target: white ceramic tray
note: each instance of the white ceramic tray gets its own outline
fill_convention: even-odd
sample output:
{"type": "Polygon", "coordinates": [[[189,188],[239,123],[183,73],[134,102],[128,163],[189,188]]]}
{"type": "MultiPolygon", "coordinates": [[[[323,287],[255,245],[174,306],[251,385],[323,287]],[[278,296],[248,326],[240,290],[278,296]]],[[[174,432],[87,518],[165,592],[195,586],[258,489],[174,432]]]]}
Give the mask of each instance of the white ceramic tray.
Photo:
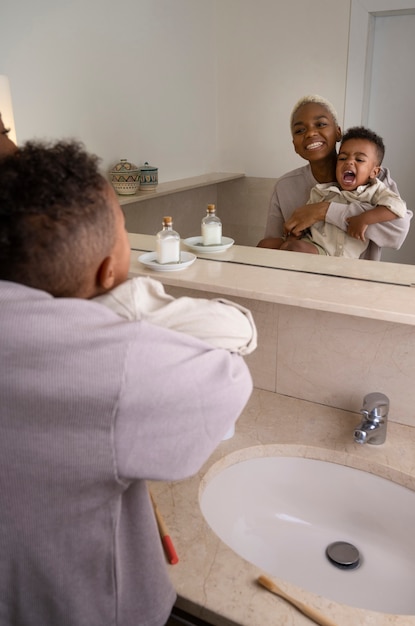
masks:
{"type": "Polygon", "coordinates": [[[178,263],[161,264],[157,262],[156,257],[156,252],[148,252],[143,254],[138,257],[138,261],[147,267],[160,272],[164,272],[179,271],[184,269],[189,266],[195,261],[197,257],[193,254],[185,251],[181,251],[181,261],[178,263]]]}
{"type": "Polygon", "coordinates": [[[222,237],[222,243],[217,245],[209,245],[207,246],[203,245],[201,236],[197,236],[193,237],[190,237],[183,240],[183,243],[192,250],[201,253],[205,254],[221,252],[226,250],[231,247],[234,243],[234,239],[227,237],[222,237]]]}

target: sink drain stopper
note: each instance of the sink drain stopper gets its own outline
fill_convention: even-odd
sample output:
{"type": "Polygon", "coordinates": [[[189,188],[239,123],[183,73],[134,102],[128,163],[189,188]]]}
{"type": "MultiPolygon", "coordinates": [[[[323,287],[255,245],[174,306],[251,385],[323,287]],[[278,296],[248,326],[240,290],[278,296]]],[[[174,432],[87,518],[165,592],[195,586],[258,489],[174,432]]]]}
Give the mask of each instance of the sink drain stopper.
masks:
{"type": "Polygon", "coordinates": [[[360,554],[357,548],[353,544],[342,541],[338,541],[330,544],[326,550],[326,555],[329,561],[335,566],[341,569],[355,569],[359,567],[360,563],[360,554]]]}

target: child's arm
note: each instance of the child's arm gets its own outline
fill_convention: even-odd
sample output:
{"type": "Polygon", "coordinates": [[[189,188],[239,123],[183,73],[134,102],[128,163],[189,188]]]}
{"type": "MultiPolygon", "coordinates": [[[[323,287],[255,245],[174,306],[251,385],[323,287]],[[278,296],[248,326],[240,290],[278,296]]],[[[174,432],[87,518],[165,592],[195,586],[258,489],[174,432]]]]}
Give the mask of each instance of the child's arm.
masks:
{"type": "Polygon", "coordinates": [[[390,221],[398,218],[398,215],[385,206],[377,206],[361,214],[347,219],[348,226],[347,233],[350,236],[366,242],[365,235],[366,230],[369,225],[390,221]]]}
{"type": "Polygon", "coordinates": [[[371,199],[372,208],[363,213],[347,219],[348,228],[347,229],[347,234],[358,239],[365,241],[365,232],[369,225],[392,221],[399,217],[404,217],[407,212],[406,203],[399,195],[387,187],[382,181],[377,181],[377,185],[373,187],[374,193],[371,199]]]}
{"type": "Polygon", "coordinates": [[[235,303],[222,299],[210,299],[187,297],[174,298],[166,293],[161,283],[148,277],[136,277],[122,284],[105,294],[94,299],[128,320],[145,320],[153,324],[188,334],[203,340],[214,346],[244,355],[251,353],[257,347],[257,331],[252,315],[249,310],[235,303]]]}

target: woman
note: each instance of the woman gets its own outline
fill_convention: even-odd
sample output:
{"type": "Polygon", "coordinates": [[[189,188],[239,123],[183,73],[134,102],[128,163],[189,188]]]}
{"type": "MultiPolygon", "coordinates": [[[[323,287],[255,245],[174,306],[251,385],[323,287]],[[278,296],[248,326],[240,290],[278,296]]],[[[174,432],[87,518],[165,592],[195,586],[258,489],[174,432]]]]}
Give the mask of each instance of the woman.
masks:
{"type": "MultiPolygon", "coordinates": [[[[336,145],[342,135],[335,109],[328,101],[317,95],[310,95],[300,99],[294,107],[290,122],[294,148],[297,154],[308,161],[307,165],[289,172],[277,180],[271,199],[264,239],[259,242],[258,247],[278,248],[287,232],[297,237],[307,228],[319,221],[326,221],[347,232],[347,218],[357,215],[370,208],[358,203],[353,203],[346,206],[335,202],[321,202],[313,204],[306,204],[312,187],[318,183],[334,182],[337,157],[336,145]]],[[[405,217],[369,226],[365,236],[371,241],[361,258],[379,260],[382,246],[399,250],[408,232],[412,213],[408,210],[405,217]]],[[[382,167],[378,177],[394,192],[399,193],[396,184],[391,178],[387,168],[382,167]]]]}

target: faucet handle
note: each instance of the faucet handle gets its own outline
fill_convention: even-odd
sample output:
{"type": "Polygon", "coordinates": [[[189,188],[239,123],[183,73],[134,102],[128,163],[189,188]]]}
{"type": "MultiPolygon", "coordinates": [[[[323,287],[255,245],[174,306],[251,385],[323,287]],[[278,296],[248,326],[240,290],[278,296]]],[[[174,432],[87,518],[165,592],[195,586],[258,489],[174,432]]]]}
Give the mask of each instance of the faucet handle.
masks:
{"type": "Polygon", "coordinates": [[[389,408],[389,398],[385,394],[378,392],[368,393],[364,398],[362,410],[360,412],[368,419],[377,419],[384,418],[388,416],[389,408]]]}
{"type": "Polygon", "coordinates": [[[361,444],[367,443],[376,445],[384,443],[386,437],[387,421],[389,406],[389,399],[382,393],[375,392],[365,395],[363,403],[363,407],[360,412],[363,416],[362,423],[354,430],[354,442],[361,444]]]}

